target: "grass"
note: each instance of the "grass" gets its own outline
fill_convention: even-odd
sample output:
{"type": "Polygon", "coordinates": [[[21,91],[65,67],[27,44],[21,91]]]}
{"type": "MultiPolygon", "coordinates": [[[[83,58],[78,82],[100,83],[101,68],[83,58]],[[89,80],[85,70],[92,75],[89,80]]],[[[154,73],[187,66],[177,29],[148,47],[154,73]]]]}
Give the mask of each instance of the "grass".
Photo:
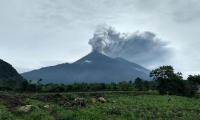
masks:
{"type": "Polygon", "coordinates": [[[10,113],[4,105],[0,103],[0,120],[12,120],[13,118],[12,114],[10,113]]]}
{"type": "MultiPolygon", "coordinates": [[[[89,92],[87,93],[45,93],[21,94],[19,98],[21,103],[11,108],[7,107],[9,97],[7,97],[7,101],[4,101],[1,97],[0,112],[0,120],[62,120],[153,120],[157,119],[162,120],[177,120],[181,119],[192,120],[196,120],[200,119],[200,105],[199,98],[189,98],[178,96],[167,96],[169,95],[161,96],[154,92],[89,92]],[[87,102],[86,106],[72,105],[73,100],[78,97],[84,98],[87,102]],[[89,101],[92,97],[96,98],[102,96],[109,102],[103,103],[98,102],[93,103],[89,101]],[[19,108],[24,105],[31,105],[33,106],[29,112],[25,112],[19,111],[19,108]],[[50,105],[49,109],[44,108],[45,105],[50,105]]],[[[8,94],[11,98],[16,97],[15,94],[8,94]]]]}

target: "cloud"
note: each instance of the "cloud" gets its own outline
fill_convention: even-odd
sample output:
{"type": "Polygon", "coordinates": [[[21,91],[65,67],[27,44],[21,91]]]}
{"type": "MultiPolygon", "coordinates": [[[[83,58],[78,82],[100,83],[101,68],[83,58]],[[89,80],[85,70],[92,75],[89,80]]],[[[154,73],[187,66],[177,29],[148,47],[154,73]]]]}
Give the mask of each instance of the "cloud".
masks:
{"type": "Polygon", "coordinates": [[[170,43],[169,42],[163,41],[155,36],[157,35],[155,34],[147,31],[145,32],[141,32],[137,31],[132,33],[121,33],[117,31],[111,26],[105,24],[102,24],[98,25],[96,30],[93,36],[89,41],[88,43],[91,45],[93,50],[97,50],[99,52],[107,55],[113,58],[120,57],[127,59],[127,60],[142,64],[149,64],[164,61],[168,59],[171,54],[171,49],[166,46],[170,43]]]}
{"type": "Polygon", "coordinates": [[[169,4],[169,8],[167,8],[171,11],[172,15],[174,21],[179,23],[181,22],[185,23],[186,22],[194,22],[199,21],[200,16],[199,12],[200,8],[200,4],[199,0],[192,0],[188,1],[176,1],[176,6],[174,3],[175,1],[170,1],[169,4]]]}

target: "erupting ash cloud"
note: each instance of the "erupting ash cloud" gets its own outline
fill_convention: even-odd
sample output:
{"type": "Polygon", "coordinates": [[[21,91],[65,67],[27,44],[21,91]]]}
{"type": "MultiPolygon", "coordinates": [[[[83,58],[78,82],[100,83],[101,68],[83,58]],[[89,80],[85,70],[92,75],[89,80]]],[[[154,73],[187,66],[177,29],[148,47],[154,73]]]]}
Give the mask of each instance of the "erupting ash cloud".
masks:
{"type": "Polygon", "coordinates": [[[113,58],[120,57],[127,59],[127,60],[143,64],[143,65],[146,64],[158,61],[167,59],[171,53],[169,48],[167,47],[168,43],[156,37],[156,34],[155,34],[151,32],[144,32],[142,33],[138,31],[131,33],[121,33],[117,31],[112,27],[105,24],[102,24],[98,25],[96,30],[93,36],[93,38],[89,39],[89,43],[92,47],[92,49],[113,58]]]}

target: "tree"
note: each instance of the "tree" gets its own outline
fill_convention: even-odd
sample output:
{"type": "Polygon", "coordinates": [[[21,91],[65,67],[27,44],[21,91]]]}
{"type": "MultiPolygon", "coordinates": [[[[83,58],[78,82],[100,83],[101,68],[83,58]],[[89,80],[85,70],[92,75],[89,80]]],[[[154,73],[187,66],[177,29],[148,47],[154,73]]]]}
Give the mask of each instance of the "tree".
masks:
{"type": "Polygon", "coordinates": [[[171,80],[169,84],[169,94],[173,95],[177,95],[184,96],[184,92],[185,86],[184,82],[182,78],[182,73],[178,72],[179,73],[174,74],[171,76],[171,80]]]}
{"type": "Polygon", "coordinates": [[[101,91],[105,91],[106,89],[106,84],[102,82],[101,84],[100,82],[101,87],[100,88],[101,91]]]}
{"type": "Polygon", "coordinates": [[[12,88],[16,86],[17,84],[16,80],[15,80],[11,78],[10,78],[6,81],[6,85],[12,88]]]}
{"type": "Polygon", "coordinates": [[[144,88],[143,89],[147,91],[151,88],[150,83],[150,81],[149,83],[146,79],[144,82],[143,80],[143,86],[144,88]]]}
{"type": "Polygon", "coordinates": [[[132,81],[131,80],[127,82],[130,83],[128,84],[132,85],[132,81]]]}
{"type": "Polygon", "coordinates": [[[37,83],[40,85],[41,85],[42,79],[40,78],[37,83]]]}
{"type": "Polygon", "coordinates": [[[182,74],[180,72],[176,73],[174,73],[174,70],[172,66],[162,66],[156,69],[151,71],[150,73],[150,77],[153,77],[153,80],[156,82],[158,91],[159,91],[159,93],[163,95],[169,93],[173,94],[177,94],[177,93],[179,94],[182,88],[179,86],[179,82],[180,84],[182,79],[182,74]],[[177,89],[172,89],[172,88],[176,88],[177,89]]]}
{"type": "Polygon", "coordinates": [[[188,80],[188,84],[191,88],[189,89],[191,89],[192,93],[196,93],[199,88],[200,82],[200,75],[189,75],[187,79],[188,80]]]}
{"type": "Polygon", "coordinates": [[[80,87],[81,91],[88,91],[89,85],[88,87],[88,83],[82,82],[81,84],[80,82],[80,87]]]}
{"type": "Polygon", "coordinates": [[[30,92],[31,91],[36,91],[37,89],[37,85],[35,84],[30,84],[28,88],[30,92]]]}
{"type": "Polygon", "coordinates": [[[200,83],[200,75],[189,75],[187,79],[189,82],[195,84],[199,85],[200,83]]]}
{"type": "Polygon", "coordinates": [[[193,97],[196,93],[197,88],[196,90],[196,86],[193,85],[195,84],[193,84],[189,81],[188,80],[184,80],[184,85],[185,85],[183,93],[185,93],[183,95],[187,97],[193,97]]]}
{"type": "Polygon", "coordinates": [[[115,82],[111,82],[110,85],[111,86],[111,90],[112,90],[116,91],[117,89],[117,84],[115,82]]]}
{"type": "Polygon", "coordinates": [[[42,86],[44,85],[41,84],[42,80],[41,77],[37,82],[37,91],[41,91],[42,90],[42,86]]]}
{"type": "Polygon", "coordinates": [[[137,77],[134,82],[134,84],[135,88],[136,88],[140,91],[142,91],[144,87],[144,83],[142,79],[138,77],[137,77]]]}
{"type": "Polygon", "coordinates": [[[4,80],[2,79],[0,79],[0,86],[4,84],[4,80]]]}
{"type": "Polygon", "coordinates": [[[126,91],[130,90],[130,84],[128,82],[124,81],[123,81],[121,82],[120,82],[117,84],[121,90],[126,91]]]}
{"type": "Polygon", "coordinates": [[[21,89],[22,91],[26,91],[27,90],[29,85],[28,80],[27,82],[26,80],[22,82],[21,85],[21,89]]]}
{"type": "Polygon", "coordinates": [[[65,86],[61,85],[58,85],[56,89],[58,90],[56,91],[63,92],[65,91],[65,86]]]}
{"type": "Polygon", "coordinates": [[[68,86],[67,84],[67,92],[74,90],[73,89],[73,85],[69,84],[68,86]]]}

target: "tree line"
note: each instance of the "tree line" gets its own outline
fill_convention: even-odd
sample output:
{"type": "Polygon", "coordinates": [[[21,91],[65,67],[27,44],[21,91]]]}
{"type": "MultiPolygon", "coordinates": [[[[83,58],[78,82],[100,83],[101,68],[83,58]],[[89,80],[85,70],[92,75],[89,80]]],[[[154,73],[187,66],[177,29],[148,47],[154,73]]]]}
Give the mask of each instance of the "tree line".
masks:
{"type": "MultiPolygon", "coordinates": [[[[124,81],[117,83],[113,82],[109,83],[88,83],[84,82],[80,83],[76,82],[71,84],[57,84],[51,83],[45,84],[41,84],[42,80],[43,79],[40,79],[35,83],[32,82],[32,80],[28,81],[27,80],[23,81],[19,86],[14,80],[10,79],[9,81],[8,79],[6,83],[2,82],[0,82],[0,90],[20,91],[39,92],[79,92],[98,91],[145,91],[152,90],[156,87],[155,86],[153,81],[142,80],[140,77],[136,78],[134,82],[130,81],[124,81]]],[[[0,81],[2,80],[1,78],[0,81]]]]}
{"type": "Polygon", "coordinates": [[[124,81],[117,83],[113,82],[109,83],[88,83],[84,82],[80,83],[76,82],[71,84],[58,84],[50,83],[43,85],[45,84],[41,84],[42,79],[39,79],[37,83],[33,83],[30,81],[23,81],[18,89],[19,90],[23,91],[38,92],[82,92],[99,91],[138,91],[147,91],[153,89],[153,82],[151,81],[143,80],[139,78],[138,78],[134,81],[136,82],[128,81],[124,81]]]}

